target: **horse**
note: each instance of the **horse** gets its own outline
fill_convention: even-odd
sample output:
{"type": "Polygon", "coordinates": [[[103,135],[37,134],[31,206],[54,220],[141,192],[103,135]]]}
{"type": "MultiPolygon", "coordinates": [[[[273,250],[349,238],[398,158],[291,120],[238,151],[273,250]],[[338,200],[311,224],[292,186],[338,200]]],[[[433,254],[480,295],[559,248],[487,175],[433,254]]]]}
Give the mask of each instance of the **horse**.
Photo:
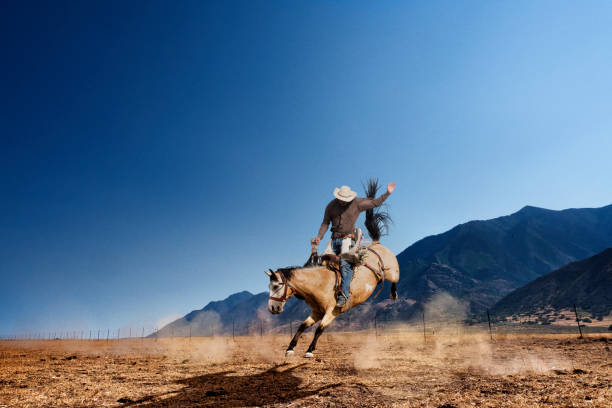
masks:
{"type": "MultiPolygon", "coordinates": [[[[350,298],[343,307],[337,307],[335,291],[337,280],[336,272],[328,267],[313,263],[313,259],[321,259],[316,252],[316,246],[313,246],[310,258],[303,267],[292,267],[266,271],[270,279],[268,309],[273,314],[282,313],[285,304],[292,295],[305,301],[312,309],[310,316],[301,324],[285,352],[286,356],[292,356],[298,341],[304,331],[315,323],[320,322],[313,339],[304,357],[312,358],[319,337],[337,316],[366,301],[372,294],[378,283],[383,284],[385,280],[392,282],[390,298],[397,300],[397,283],[399,279],[399,267],[396,256],[387,248],[380,244],[380,238],[387,229],[391,219],[388,212],[378,209],[366,210],[365,224],[372,242],[366,249],[360,261],[354,268],[354,273],[350,286],[350,298]]],[[[378,180],[370,179],[364,185],[367,197],[374,198],[379,190],[378,180]]]]}
{"type": "Polygon", "coordinates": [[[391,299],[397,299],[397,289],[396,284],[399,279],[399,266],[395,255],[387,248],[377,242],[372,242],[360,265],[355,267],[354,275],[350,285],[350,299],[342,308],[336,307],[336,298],[334,288],[336,284],[336,273],[326,266],[318,266],[292,267],[266,271],[270,279],[268,310],[273,314],[282,313],[286,301],[293,295],[305,301],[312,309],[310,316],[301,324],[286,350],[285,355],[290,356],[294,354],[294,348],[302,334],[307,328],[320,321],[313,339],[304,356],[308,358],[314,357],[317,341],[323,332],[337,316],[366,301],[372,294],[377,286],[386,280],[391,282],[391,299]]]}

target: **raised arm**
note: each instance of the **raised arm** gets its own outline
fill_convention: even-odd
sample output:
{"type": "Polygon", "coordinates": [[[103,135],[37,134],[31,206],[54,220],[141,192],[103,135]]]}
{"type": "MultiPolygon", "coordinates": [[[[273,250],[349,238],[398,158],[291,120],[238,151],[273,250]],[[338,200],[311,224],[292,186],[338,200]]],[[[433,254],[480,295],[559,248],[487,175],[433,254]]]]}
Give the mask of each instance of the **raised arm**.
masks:
{"type": "Polygon", "coordinates": [[[358,204],[359,211],[364,211],[372,209],[381,205],[389,196],[394,190],[396,185],[394,182],[387,184],[387,192],[374,199],[370,198],[361,198],[358,204]]]}

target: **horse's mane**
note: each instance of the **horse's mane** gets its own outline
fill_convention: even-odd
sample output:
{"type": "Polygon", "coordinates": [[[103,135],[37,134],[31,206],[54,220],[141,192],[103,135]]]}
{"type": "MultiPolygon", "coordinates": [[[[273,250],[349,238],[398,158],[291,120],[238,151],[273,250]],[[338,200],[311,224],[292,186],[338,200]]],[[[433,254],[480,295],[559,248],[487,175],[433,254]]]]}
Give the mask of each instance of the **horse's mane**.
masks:
{"type": "MultiPolygon", "coordinates": [[[[379,241],[382,235],[387,235],[389,229],[389,225],[392,221],[389,212],[378,207],[378,208],[366,211],[365,224],[369,235],[372,241],[379,241]]],[[[375,198],[377,193],[380,188],[378,184],[378,179],[368,179],[366,183],[362,183],[363,187],[368,198],[375,198]]]]}
{"type": "Polygon", "coordinates": [[[315,268],[321,267],[321,265],[307,265],[303,266],[293,266],[282,268],[277,269],[277,273],[278,272],[282,273],[285,277],[288,280],[292,278],[294,273],[296,269],[300,269],[300,270],[304,269],[315,268]]]}

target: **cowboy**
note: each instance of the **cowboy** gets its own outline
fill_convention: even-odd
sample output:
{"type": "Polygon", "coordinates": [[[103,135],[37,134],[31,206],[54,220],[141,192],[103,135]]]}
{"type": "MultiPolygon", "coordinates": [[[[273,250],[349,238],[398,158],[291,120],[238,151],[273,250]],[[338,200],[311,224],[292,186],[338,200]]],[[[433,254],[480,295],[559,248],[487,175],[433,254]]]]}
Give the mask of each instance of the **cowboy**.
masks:
{"type": "MultiPolygon", "coordinates": [[[[348,252],[350,248],[351,241],[354,237],[355,223],[360,213],[374,208],[380,206],[395,189],[396,184],[392,182],[387,185],[387,192],[376,198],[356,198],[357,193],[353,191],[347,186],[342,186],[334,189],[334,193],[335,199],[328,204],[325,210],[323,221],[320,227],[317,237],[311,241],[317,246],[327,231],[330,221],[332,225],[331,230],[332,234],[332,238],[331,242],[333,251],[338,255],[348,252]]],[[[340,258],[340,266],[342,279],[341,290],[337,298],[337,307],[343,307],[349,299],[350,295],[349,289],[353,274],[353,265],[341,256],[340,258]]]]}

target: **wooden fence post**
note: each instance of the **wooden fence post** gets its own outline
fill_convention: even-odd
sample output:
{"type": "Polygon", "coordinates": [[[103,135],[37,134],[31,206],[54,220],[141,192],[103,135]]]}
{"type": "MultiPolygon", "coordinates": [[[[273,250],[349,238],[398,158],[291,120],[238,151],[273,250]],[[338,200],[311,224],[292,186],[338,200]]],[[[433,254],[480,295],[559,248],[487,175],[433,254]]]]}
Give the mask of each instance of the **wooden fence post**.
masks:
{"type": "Polygon", "coordinates": [[[375,336],[378,337],[377,321],[377,318],[375,314],[374,318],[375,332],[375,336]]]}
{"type": "Polygon", "coordinates": [[[583,336],[580,325],[580,320],[577,313],[577,309],[575,304],[574,303],[574,308],[576,320],[578,327],[580,335],[579,338],[582,339],[583,337],[583,336]]]}
{"type": "Polygon", "coordinates": [[[489,329],[490,333],[490,338],[492,342],[493,339],[492,334],[491,323],[489,311],[487,308],[487,316],[489,329]]]}
{"type": "Polygon", "coordinates": [[[425,344],[426,342],[426,330],[425,319],[425,315],[423,311],[422,315],[423,329],[424,339],[425,344]]]}

